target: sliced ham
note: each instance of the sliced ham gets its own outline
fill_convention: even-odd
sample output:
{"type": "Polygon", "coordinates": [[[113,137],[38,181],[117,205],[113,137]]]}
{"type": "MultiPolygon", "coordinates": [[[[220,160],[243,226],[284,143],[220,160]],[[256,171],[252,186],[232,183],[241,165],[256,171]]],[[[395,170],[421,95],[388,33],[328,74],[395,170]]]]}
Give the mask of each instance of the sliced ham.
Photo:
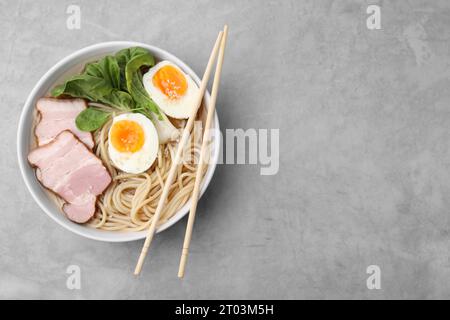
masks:
{"type": "Polygon", "coordinates": [[[98,158],[82,143],[69,131],[63,131],[58,135],[49,143],[30,152],[28,159],[31,165],[36,167],[36,173],[37,177],[44,186],[57,194],[66,201],[63,210],[70,220],[79,223],[83,223],[89,220],[95,214],[95,203],[97,198],[107,187],[111,181],[111,177],[99,158],[98,158]]]}
{"type": "Polygon", "coordinates": [[[91,132],[85,132],[81,131],[76,127],[75,122],[77,115],[87,107],[86,102],[82,99],[64,99],[42,98],[38,100],[36,108],[41,115],[41,120],[36,127],[35,132],[39,146],[45,145],[51,141],[60,133],[65,130],[69,130],[83,142],[87,146],[92,150],[94,143],[91,132]]]}

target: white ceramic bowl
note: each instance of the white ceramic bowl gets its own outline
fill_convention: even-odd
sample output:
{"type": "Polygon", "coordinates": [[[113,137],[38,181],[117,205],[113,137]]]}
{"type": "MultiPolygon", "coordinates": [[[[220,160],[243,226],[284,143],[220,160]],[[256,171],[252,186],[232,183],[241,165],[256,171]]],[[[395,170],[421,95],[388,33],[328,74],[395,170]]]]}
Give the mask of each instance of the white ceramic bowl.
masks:
{"type": "MultiPolygon", "coordinates": [[[[19,166],[24,180],[34,199],[45,212],[54,220],[68,230],[87,238],[103,241],[114,242],[125,242],[145,238],[146,232],[117,232],[98,230],[72,222],[62,213],[48,196],[45,190],[36,178],[34,169],[29,165],[27,158],[32,141],[31,125],[33,118],[33,111],[38,99],[46,95],[56,83],[74,73],[77,68],[87,62],[95,60],[107,54],[111,54],[128,47],[139,46],[147,49],[155,56],[156,60],[168,60],[173,62],[189,75],[200,86],[200,79],[185,63],[173,55],[159,48],[138,42],[116,41],[96,44],[79,50],[63,59],[50,69],[38,82],[28,97],[22,111],[18,126],[17,147],[19,166]]],[[[220,142],[218,133],[219,125],[217,114],[215,114],[214,125],[215,133],[213,137],[211,160],[202,184],[201,194],[203,194],[211,180],[216,166],[219,154],[220,142]]],[[[158,232],[165,230],[181,219],[189,211],[190,201],[188,201],[176,214],[158,228],[158,232]]],[[[208,106],[210,97],[207,91],[203,101],[203,106],[208,106]]]]}

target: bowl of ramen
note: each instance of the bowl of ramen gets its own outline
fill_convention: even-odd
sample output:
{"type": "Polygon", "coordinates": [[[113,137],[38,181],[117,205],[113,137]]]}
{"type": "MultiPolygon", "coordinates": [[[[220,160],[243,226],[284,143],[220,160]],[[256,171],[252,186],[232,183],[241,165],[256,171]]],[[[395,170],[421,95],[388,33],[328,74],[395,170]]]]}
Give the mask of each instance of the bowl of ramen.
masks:
{"type": "MultiPolygon", "coordinates": [[[[116,41],[93,45],[77,51],[60,61],[41,78],[28,97],[22,111],[18,126],[17,149],[19,166],[26,185],[38,205],[54,220],[68,230],[91,239],[113,242],[131,241],[145,238],[146,230],[150,225],[177,148],[181,133],[193,108],[199,92],[200,79],[183,61],[162,49],[142,43],[122,41],[116,41]]],[[[206,91],[188,142],[183,149],[183,155],[158,224],[157,232],[165,230],[178,221],[188,212],[203,135],[210,95],[206,91]]],[[[218,160],[220,144],[219,121],[216,113],[211,130],[201,188],[202,195],[211,181],[218,160]]]]}

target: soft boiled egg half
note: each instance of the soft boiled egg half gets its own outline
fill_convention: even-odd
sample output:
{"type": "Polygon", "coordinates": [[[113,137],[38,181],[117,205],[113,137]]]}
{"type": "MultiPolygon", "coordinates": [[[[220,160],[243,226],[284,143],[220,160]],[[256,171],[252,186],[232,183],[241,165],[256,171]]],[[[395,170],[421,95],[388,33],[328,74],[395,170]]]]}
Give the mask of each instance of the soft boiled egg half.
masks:
{"type": "Polygon", "coordinates": [[[182,119],[188,118],[196,106],[196,100],[199,93],[199,89],[194,81],[178,67],[169,61],[161,61],[144,74],[143,79],[144,86],[147,92],[153,100],[165,114],[173,118],[182,119]]]}
{"type": "Polygon", "coordinates": [[[159,145],[157,132],[152,122],[144,115],[137,113],[126,113],[113,118],[113,122],[108,134],[108,150],[110,158],[115,167],[125,172],[137,174],[146,171],[153,163],[157,156],[159,145]]]}

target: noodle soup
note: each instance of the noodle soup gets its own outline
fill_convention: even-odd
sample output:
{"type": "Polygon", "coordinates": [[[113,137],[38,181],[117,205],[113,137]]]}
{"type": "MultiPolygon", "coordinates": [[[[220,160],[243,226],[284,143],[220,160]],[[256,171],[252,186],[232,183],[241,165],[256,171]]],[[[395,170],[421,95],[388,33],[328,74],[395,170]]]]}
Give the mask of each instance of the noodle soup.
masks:
{"type": "MultiPolygon", "coordinates": [[[[97,239],[111,241],[124,241],[142,238],[145,230],[151,222],[178,143],[177,139],[158,144],[156,158],[149,168],[139,173],[128,173],[116,167],[111,159],[109,150],[110,146],[108,133],[113,123],[113,118],[127,112],[122,110],[109,110],[112,106],[94,101],[88,101],[88,108],[92,106],[101,110],[111,111],[111,117],[97,129],[91,132],[93,141],[92,154],[99,159],[110,176],[111,181],[105,189],[95,198],[95,212],[84,224],[75,224],[69,221],[65,216],[64,208],[67,203],[66,199],[53,190],[44,185],[40,187],[46,194],[47,198],[51,200],[55,208],[50,208],[38,201],[47,213],[51,212],[50,216],[73,231],[97,239]],[[123,231],[130,236],[120,236],[116,240],[114,235],[119,231],[122,235],[123,231]],[[93,231],[86,231],[87,227],[93,231]]],[[[201,143],[206,108],[208,100],[204,99],[203,103],[198,112],[196,122],[188,144],[184,147],[183,161],[179,164],[175,180],[171,186],[168,198],[159,222],[159,231],[169,226],[181,218],[188,210],[190,197],[193,187],[201,143]]],[[[38,84],[40,90],[35,90],[34,96],[30,97],[25,109],[26,116],[31,122],[28,128],[28,138],[29,151],[39,147],[35,134],[37,124],[42,120],[41,115],[34,107],[39,98],[50,95],[53,87],[62,83],[71,77],[84,71],[88,62],[97,61],[108,54],[114,54],[114,51],[125,47],[125,43],[111,43],[117,45],[106,52],[106,45],[101,52],[93,52],[78,63],[65,63],[60,66],[57,78],[53,72],[53,81],[47,81],[45,91],[42,83],[38,84]]],[[[208,162],[214,164],[204,168],[203,173],[206,177],[203,183],[203,192],[211,178],[218,155],[218,147],[215,140],[209,153],[213,159],[208,162]]],[[[35,191],[37,179],[25,174],[23,159],[27,156],[19,150],[19,162],[27,184],[35,197],[35,191]],[[33,189],[28,183],[33,183],[33,189]]],[[[184,127],[186,120],[167,117],[176,130],[181,131],[184,127]]],[[[198,84],[200,80],[188,68],[175,58],[175,62],[192,76],[193,80],[198,84]]],[[[156,62],[174,57],[170,55],[162,56],[156,51],[155,58],[156,62]]],[[[20,123],[24,132],[25,117],[23,114],[20,123]]],[[[70,99],[71,97],[64,96],[60,99],[70,99]]],[[[149,46],[138,44],[145,48],[149,46]]],[[[215,125],[219,124],[216,119],[215,125]]]]}

